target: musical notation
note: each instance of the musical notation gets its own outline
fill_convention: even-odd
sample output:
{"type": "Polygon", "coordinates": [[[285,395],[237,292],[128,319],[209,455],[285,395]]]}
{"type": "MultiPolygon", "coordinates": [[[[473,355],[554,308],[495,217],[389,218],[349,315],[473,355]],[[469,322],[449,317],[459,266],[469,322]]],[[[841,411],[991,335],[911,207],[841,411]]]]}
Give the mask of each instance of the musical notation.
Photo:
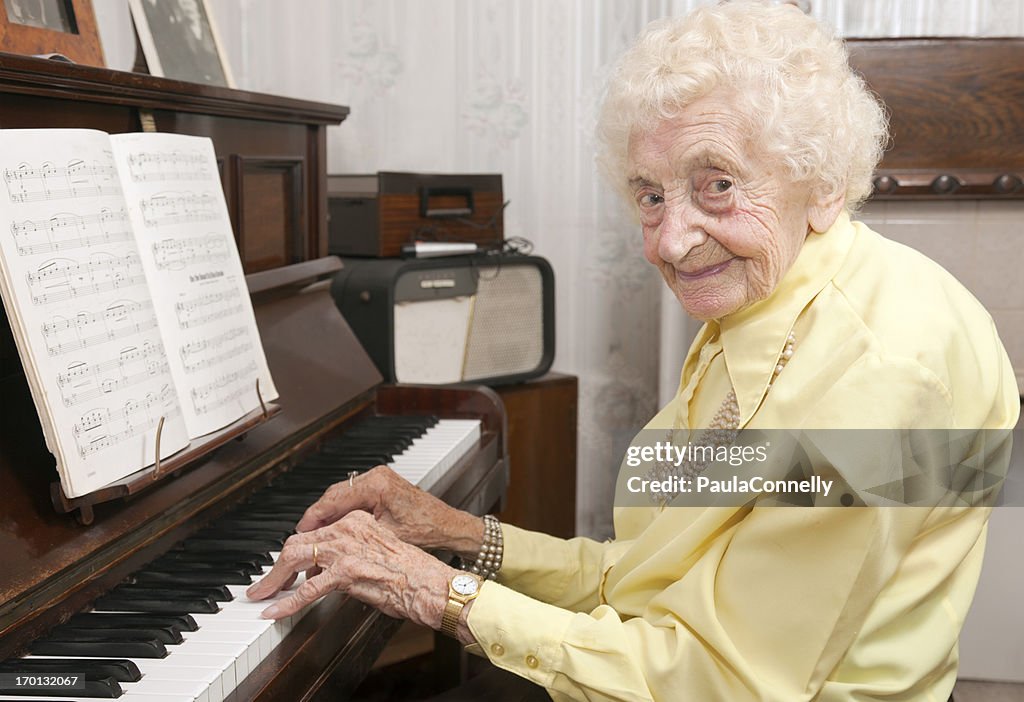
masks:
{"type": "Polygon", "coordinates": [[[114,212],[105,208],[98,213],[86,215],[62,213],[44,220],[28,220],[20,222],[12,222],[11,227],[19,255],[31,255],[130,241],[133,237],[127,212],[123,208],[114,212]]]}
{"type": "Polygon", "coordinates": [[[192,328],[239,313],[244,308],[240,298],[240,292],[236,287],[221,292],[204,294],[175,303],[175,311],[178,321],[179,328],[184,329],[192,328]]]}
{"type": "Polygon", "coordinates": [[[192,265],[203,263],[226,261],[230,254],[225,237],[221,235],[209,234],[209,235],[179,239],[166,239],[152,245],[153,254],[157,269],[164,270],[180,270],[192,265]]]}
{"type": "Polygon", "coordinates": [[[33,304],[42,305],[145,284],[145,278],[140,260],[134,252],[121,257],[104,254],[93,254],[87,262],[80,263],[70,259],[55,259],[44,264],[35,271],[27,273],[27,279],[33,304]]]}
{"type": "Polygon", "coordinates": [[[23,162],[16,167],[4,169],[3,176],[11,201],[17,203],[25,203],[75,198],[117,195],[121,192],[114,165],[107,161],[88,161],[81,159],[73,159],[64,166],[58,166],[48,161],[37,167],[23,162]]]}
{"type": "Polygon", "coordinates": [[[159,227],[179,224],[215,221],[220,220],[220,210],[216,207],[217,199],[208,193],[199,194],[187,193],[163,193],[141,200],[140,207],[144,223],[150,227],[159,227]]]}
{"type": "Polygon", "coordinates": [[[248,331],[246,327],[235,327],[212,338],[184,344],[179,350],[183,367],[187,373],[192,373],[202,369],[219,365],[239,355],[252,348],[252,342],[248,338],[248,331]],[[218,353],[213,353],[240,337],[245,337],[243,341],[218,353]]]}
{"type": "Polygon", "coordinates": [[[147,300],[143,302],[117,301],[98,313],[80,312],[72,318],[58,316],[43,324],[42,333],[50,356],[58,356],[71,351],[83,349],[117,339],[126,337],[157,327],[157,321],[151,301],[147,300]]]}
{"type": "Polygon", "coordinates": [[[193,388],[190,393],[195,412],[199,415],[207,413],[237,399],[246,393],[255,393],[255,376],[257,369],[254,361],[250,361],[247,365],[236,371],[222,375],[212,382],[193,388]],[[238,383],[251,379],[253,384],[246,382],[238,383]]]}
{"type": "Polygon", "coordinates": [[[155,428],[161,416],[170,419],[177,416],[180,412],[174,389],[169,385],[165,385],[157,392],[148,394],[140,400],[128,400],[121,409],[99,408],[83,414],[73,426],[72,431],[81,458],[85,459],[98,452],[117,445],[155,428]]]}
{"type": "Polygon", "coordinates": [[[210,179],[212,175],[207,160],[202,153],[174,151],[170,152],[144,152],[130,154],[127,159],[131,179],[135,182],[164,181],[186,181],[210,179]]]}
{"type": "Polygon", "coordinates": [[[97,363],[80,362],[69,365],[66,371],[57,375],[57,384],[60,389],[65,406],[70,407],[144,382],[157,375],[169,372],[168,362],[161,344],[147,342],[141,347],[132,346],[121,350],[116,357],[97,363]]]}

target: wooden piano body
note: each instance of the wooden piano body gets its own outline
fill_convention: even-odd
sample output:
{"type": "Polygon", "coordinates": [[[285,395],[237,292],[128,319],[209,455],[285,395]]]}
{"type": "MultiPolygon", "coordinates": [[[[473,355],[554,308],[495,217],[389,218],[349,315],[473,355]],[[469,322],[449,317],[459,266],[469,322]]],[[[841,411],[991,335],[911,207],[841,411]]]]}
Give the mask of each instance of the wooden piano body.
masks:
{"type": "MultiPolygon", "coordinates": [[[[125,499],[96,505],[92,524],[84,526],[53,508],[49,485],[56,477],[52,456],[47,452],[7,320],[0,324],[0,392],[5,410],[0,429],[0,554],[0,660],[24,653],[28,644],[91,603],[135,570],[241,502],[355,420],[372,414],[434,414],[444,417],[481,419],[483,432],[479,445],[446,473],[433,490],[452,504],[481,514],[500,500],[507,483],[505,416],[499,398],[484,388],[380,387],[381,377],[335,308],[326,286],[338,260],[321,257],[326,250],[325,129],[346,118],[346,108],[0,54],[0,128],[40,127],[95,128],[110,132],[135,131],[146,125],[165,131],[211,136],[215,145],[225,190],[268,361],[280,395],[280,414],[151,488],[125,499]]],[[[365,605],[334,592],[297,626],[233,692],[228,700],[336,699],[356,686],[398,624],[365,605]]]]}

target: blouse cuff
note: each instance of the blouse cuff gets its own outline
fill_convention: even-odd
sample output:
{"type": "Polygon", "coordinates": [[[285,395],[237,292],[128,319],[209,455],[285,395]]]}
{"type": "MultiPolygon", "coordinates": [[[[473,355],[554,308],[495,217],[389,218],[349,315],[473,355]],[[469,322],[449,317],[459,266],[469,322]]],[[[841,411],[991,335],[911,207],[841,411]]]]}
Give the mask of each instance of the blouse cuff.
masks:
{"type": "Polygon", "coordinates": [[[530,680],[543,687],[550,687],[557,671],[561,668],[564,651],[562,644],[574,616],[572,612],[540,602],[494,582],[485,582],[469,611],[467,622],[483,653],[495,665],[530,680]]]}

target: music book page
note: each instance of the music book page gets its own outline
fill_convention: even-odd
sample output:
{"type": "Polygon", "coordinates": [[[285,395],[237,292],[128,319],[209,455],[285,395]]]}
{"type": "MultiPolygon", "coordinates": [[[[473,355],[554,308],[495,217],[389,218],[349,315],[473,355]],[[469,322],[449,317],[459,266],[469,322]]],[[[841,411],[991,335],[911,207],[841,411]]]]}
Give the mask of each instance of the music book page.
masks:
{"type": "Polygon", "coordinates": [[[141,259],[149,285],[189,436],[197,437],[222,428],[260,406],[256,380],[265,403],[278,397],[265,359],[230,222],[212,142],[207,138],[173,134],[129,133],[110,137],[141,259]]]}
{"type": "Polygon", "coordinates": [[[155,463],[157,426],[164,419],[159,442],[162,461],[188,445],[189,440],[227,426],[278,395],[268,369],[230,223],[212,143],[206,138],[150,133],[112,136],[93,130],[0,130],[0,224],[9,232],[0,239],[0,291],[49,449],[54,455],[64,491],[69,498],[87,494],[155,463]]]}
{"type": "Polygon", "coordinates": [[[155,462],[155,432],[161,416],[165,419],[161,437],[161,459],[188,445],[188,435],[119,180],[106,133],[82,130],[0,130],[0,171],[4,176],[0,197],[2,284],[3,301],[50,452],[54,454],[65,491],[70,497],[85,494],[155,462]]]}

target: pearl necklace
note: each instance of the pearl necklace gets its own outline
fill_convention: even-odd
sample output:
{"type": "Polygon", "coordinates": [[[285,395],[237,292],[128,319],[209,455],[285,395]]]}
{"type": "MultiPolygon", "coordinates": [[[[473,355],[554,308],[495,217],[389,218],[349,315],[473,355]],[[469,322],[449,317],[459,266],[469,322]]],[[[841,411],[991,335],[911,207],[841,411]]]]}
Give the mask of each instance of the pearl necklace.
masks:
{"type": "MultiPolygon", "coordinates": [[[[730,390],[707,428],[700,435],[697,444],[716,448],[732,446],[738,436],[740,421],[740,411],[735,390],[730,390]]],[[[708,467],[710,461],[686,459],[679,465],[666,461],[658,461],[647,475],[647,479],[661,482],[676,476],[690,482],[708,467]]],[[[794,333],[790,332],[783,350],[780,354],[768,385],[767,393],[792,357],[796,340],[794,333]]],[[[652,500],[662,505],[666,504],[679,493],[673,491],[663,492],[652,490],[650,494],[652,500]]],[[[674,442],[676,428],[667,431],[666,439],[669,444],[674,442]]]]}

